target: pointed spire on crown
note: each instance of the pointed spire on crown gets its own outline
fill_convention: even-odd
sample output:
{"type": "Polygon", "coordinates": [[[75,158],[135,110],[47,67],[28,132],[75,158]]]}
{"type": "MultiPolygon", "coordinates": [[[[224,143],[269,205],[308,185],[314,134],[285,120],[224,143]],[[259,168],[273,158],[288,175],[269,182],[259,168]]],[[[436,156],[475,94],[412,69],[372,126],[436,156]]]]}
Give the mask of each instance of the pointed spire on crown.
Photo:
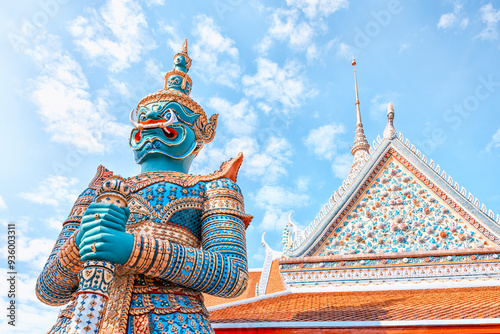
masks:
{"type": "Polygon", "coordinates": [[[392,103],[389,102],[388,104],[387,117],[388,119],[386,127],[383,133],[383,138],[392,139],[393,139],[397,136],[397,132],[393,124],[394,116],[395,115],[394,110],[392,103]]]}
{"type": "Polygon", "coordinates": [[[188,46],[187,39],[183,42],[182,46],[181,51],[174,56],[173,60],[173,64],[174,70],[179,70],[186,73],[188,72],[191,66],[192,61],[188,54],[188,46]]]}
{"type": "Polygon", "coordinates": [[[354,57],[352,63],[354,70],[355,87],[356,101],[355,103],[356,107],[356,124],[355,137],[353,145],[351,152],[354,157],[353,166],[352,164],[351,171],[352,171],[356,165],[360,163],[362,158],[369,152],[370,147],[365,137],[362,123],[361,118],[360,106],[358,91],[356,72],[355,68],[356,62],[354,57]]]}
{"type": "Polygon", "coordinates": [[[187,38],[182,45],[181,51],[173,57],[173,70],[169,71],[165,76],[164,90],[177,91],[186,95],[190,94],[192,86],[192,81],[187,73],[191,67],[192,61],[188,54],[187,43],[187,38]]]}
{"type": "Polygon", "coordinates": [[[187,40],[186,38],[183,44],[181,49],[181,53],[187,55],[188,53],[187,44],[188,46],[187,40]]]}

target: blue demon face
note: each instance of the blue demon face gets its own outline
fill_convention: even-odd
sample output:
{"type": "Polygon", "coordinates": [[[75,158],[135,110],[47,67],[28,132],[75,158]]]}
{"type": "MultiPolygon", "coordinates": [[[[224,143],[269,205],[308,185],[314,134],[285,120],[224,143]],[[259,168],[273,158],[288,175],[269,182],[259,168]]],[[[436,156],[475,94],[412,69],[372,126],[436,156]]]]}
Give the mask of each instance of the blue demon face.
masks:
{"type": "MultiPolygon", "coordinates": [[[[132,130],[129,143],[134,152],[135,161],[140,164],[150,159],[159,159],[180,160],[187,159],[193,152],[196,148],[197,144],[193,124],[196,119],[199,115],[191,112],[190,110],[176,102],[158,102],[139,107],[137,123],[131,119],[136,128],[132,130]]],[[[178,164],[183,161],[177,161],[178,164]]]]}

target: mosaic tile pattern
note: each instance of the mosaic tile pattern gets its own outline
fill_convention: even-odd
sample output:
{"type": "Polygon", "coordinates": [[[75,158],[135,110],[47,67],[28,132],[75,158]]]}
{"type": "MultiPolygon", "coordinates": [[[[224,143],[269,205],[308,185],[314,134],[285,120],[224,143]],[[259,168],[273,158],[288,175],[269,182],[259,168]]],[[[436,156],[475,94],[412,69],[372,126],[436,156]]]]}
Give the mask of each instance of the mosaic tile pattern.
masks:
{"type": "Polygon", "coordinates": [[[326,244],[319,250],[318,255],[335,255],[365,253],[400,252],[478,248],[494,245],[473,227],[417,179],[403,166],[394,159],[390,159],[350,212],[329,237],[326,244]]]}

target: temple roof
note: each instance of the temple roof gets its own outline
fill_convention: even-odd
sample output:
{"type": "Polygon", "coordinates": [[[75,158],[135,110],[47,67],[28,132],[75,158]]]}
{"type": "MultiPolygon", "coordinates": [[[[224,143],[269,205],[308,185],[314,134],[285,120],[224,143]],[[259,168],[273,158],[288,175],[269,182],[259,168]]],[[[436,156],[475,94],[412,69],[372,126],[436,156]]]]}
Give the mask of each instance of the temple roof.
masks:
{"type": "Polygon", "coordinates": [[[433,160],[428,161],[420,151],[400,134],[399,137],[377,138],[370,153],[354,175],[350,175],[333,195],[315,219],[291,244],[285,255],[291,257],[358,253],[412,251],[424,250],[463,249],[500,246],[500,233],[499,216],[494,221],[494,214],[469,193],[436,165],[433,160]]]}
{"type": "Polygon", "coordinates": [[[491,318],[497,320],[500,316],[500,287],[477,287],[472,288],[430,289],[424,291],[420,290],[382,291],[348,292],[296,293],[283,295],[234,306],[211,311],[210,320],[213,324],[230,323],[236,324],[241,323],[292,322],[355,322],[412,321],[424,320],[432,322],[433,320],[474,319],[484,319],[491,318]]]}

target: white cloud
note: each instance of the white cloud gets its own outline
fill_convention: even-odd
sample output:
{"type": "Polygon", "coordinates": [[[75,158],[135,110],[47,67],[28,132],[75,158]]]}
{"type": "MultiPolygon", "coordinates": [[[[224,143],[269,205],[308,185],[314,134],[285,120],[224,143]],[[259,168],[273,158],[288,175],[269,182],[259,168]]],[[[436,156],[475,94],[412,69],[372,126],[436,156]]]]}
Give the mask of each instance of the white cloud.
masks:
{"type": "Polygon", "coordinates": [[[370,101],[370,116],[374,119],[379,119],[385,116],[387,112],[387,106],[389,102],[394,103],[398,95],[397,93],[392,92],[390,93],[382,94],[378,94],[373,97],[370,101]]]}
{"type": "Polygon", "coordinates": [[[286,210],[274,207],[275,208],[270,208],[264,211],[263,217],[261,222],[258,227],[263,230],[282,231],[288,222],[288,215],[290,213],[286,210]]]}
{"type": "Polygon", "coordinates": [[[267,34],[257,46],[257,51],[260,53],[266,54],[272,45],[274,40],[284,41],[287,42],[289,48],[295,51],[298,50],[306,50],[311,43],[315,33],[315,29],[308,23],[299,19],[298,10],[291,10],[277,9],[272,14],[272,22],[267,34]]]}
{"type": "Polygon", "coordinates": [[[400,43],[399,53],[403,53],[402,52],[410,47],[410,44],[408,43],[402,43],[401,45],[400,43]]]}
{"type": "Polygon", "coordinates": [[[445,29],[451,27],[456,23],[457,19],[457,18],[454,13],[446,13],[441,16],[437,26],[439,28],[441,28],[445,29]]]}
{"type": "Polygon", "coordinates": [[[275,186],[265,185],[258,190],[257,193],[252,196],[257,206],[265,211],[262,221],[259,226],[262,230],[274,230],[281,231],[288,222],[288,214],[290,210],[304,206],[308,204],[311,198],[306,194],[296,192],[291,189],[287,189],[281,186],[275,186]]]}
{"type": "Polygon", "coordinates": [[[308,63],[310,63],[315,60],[319,58],[320,53],[316,45],[317,44],[312,43],[307,47],[306,56],[308,63]]]}
{"type": "Polygon", "coordinates": [[[298,190],[302,192],[308,191],[311,181],[309,177],[300,177],[300,178],[296,180],[296,185],[298,190]]]}
{"type": "Polygon", "coordinates": [[[18,248],[17,256],[17,260],[21,262],[27,262],[31,266],[38,268],[42,268],[46,262],[50,253],[53,248],[55,241],[45,238],[31,238],[25,235],[21,238],[18,238],[17,248],[18,248]]]}
{"type": "MultiPolygon", "coordinates": [[[[193,60],[193,70],[207,81],[224,85],[231,87],[235,87],[241,73],[241,69],[238,63],[239,54],[234,42],[231,38],[221,35],[220,28],[215,23],[213,19],[204,15],[199,15],[194,18],[195,25],[192,32],[195,39],[192,45],[190,55],[193,60]]],[[[179,51],[181,45],[177,45],[179,51]]]]}
{"type": "Polygon", "coordinates": [[[310,131],[308,135],[304,139],[305,144],[314,154],[320,158],[328,160],[332,163],[332,171],[335,177],[342,179],[345,179],[349,173],[352,163],[353,158],[350,153],[338,154],[338,151],[347,147],[347,143],[340,138],[345,132],[345,127],[341,124],[332,123],[330,124],[324,125],[310,131]]]}
{"type": "Polygon", "coordinates": [[[276,63],[264,58],[257,58],[257,72],[254,76],[244,75],[242,79],[245,95],[258,99],[263,99],[270,103],[277,102],[281,103],[285,109],[283,110],[285,113],[291,108],[295,108],[300,106],[305,98],[315,95],[316,91],[305,86],[304,82],[308,82],[302,73],[300,73],[301,67],[297,62],[291,61],[287,61],[282,68],[276,63]]]}
{"type": "Polygon", "coordinates": [[[38,109],[37,111],[41,116],[46,125],[47,132],[51,134],[51,139],[56,142],[71,145],[81,151],[95,153],[103,153],[108,142],[117,138],[126,138],[129,131],[128,126],[115,122],[115,118],[107,112],[108,103],[102,96],[93,98],[90,93],[89,85],[80,65],[69,53],[61,48],[58,37],[49,35],[27,51],[41,70],[40,75],[32,81],[32,98],[38,109]]]}
{"type": "Polygon", "coordinates": [[[273,39],[268,35],[266,35],[261,41],[261,42],[256,45],[256,49],[258,53],[263,54],[267,54],[268,50],[270,49],[273,43],[273,39]]]}
{"type": "MultiPolygon", "coordinates": [[[[180,52],[183,41],[186,40],[179,33],[179,29],[171,23],[175,23],[176,22],[160,20],[158,24],[159,26],[159,31],[167,34],[169,37],[167,40],[167,44],[174,53],[180,52]]],[[[188,40],[188,52],[190,51],[189,42],[193,42],[188,40]]]]}
{"type": "Polygon", "coordinates": [[[353,160],[353,156],[349,153],[347,153],[340,155],[336,156],[332,165],[332,170],[334,174],[334,176],[338,178],[343,179],[347,178],[351,168],[353,160]]]}
{"type": "Polygon", "coordinates": [[[0,196],[0,210],[7,209],[7,206],[2,196],[0,196]]]}
{"type": "Polygon", "coordinates": [[[220,115],[219,124],[222,124],[227,130],[227,131],[233,135],[249,135],[255,131],[257,123],[257,115],[253,108],[249,104],[248,99],[242,98],[238,104],[232,104],[223,98],[215,97],[210,99],[208,104],[214,111],[220,115]]]}
{"type": "Polygon", "coordinates": [[[205,145],[203,149],[198,153],[193,161],[191,168],[189,172],[193,174],[200,175],[206,175],[218,170],[222,163],[227,160],[235,156],[226,155],[223,147],[216,146],[216,141],[218,140],[218,136],[216,135],[215,139],[211,144],[205,145]]]}
{"type": "Polygon", "coordinates": [[[493,135],[491,140],[489,144],[487,145],[486,150],[489,151],[492,149],[500,148],[500,127],[494,135],[493,135]]]}
{"type": "Polygon", "coordinates": [[[65,219],[64,217],[59,216],[57,217],[50,217],[44,220],[44,226],[47,226],[54,230],[59,231],[60,231],[63,225],[63,223],[65,219]]]}
{"type": "Polygon", "coordinates": [[[133,63],[140,61],[143,55],[156,47],[154,40],[148,35],[147,30],[148,26],[146,18],[140,5],[136,2],[132,0],[108,0],[108,2],[98,9],[89,8],[90,17],[78,16],[71,24],[69,30],[72,35],[75,39],[75,44],[81,49],[85,56],[94,61],[101,62],[113,72],[118,72],[129,67],[133,63]]]}
{"type": "Polygon", "coordinates": [[[287,174],[286,165],[290,164],[290,158],[292,154],[292,147],[286,139],[282,137],[271,137],[267,139],[266,146],[262,149],[257,150],[249,156],[246,163],[242,169],[242,171],[250,177],[260,180],[265,183],[267,182],[272,183],[276,181],[280,177],[287,174]]]}
{"type": "Polygon", "coordinates": [[[153,77],[162,76],[158,74],[162,73],[161,72],[161,68],[164,66],[158,60],[154,59],[148,59],[145,63],[145,65],[146,73],[153,77]]]}
{"type": "MultiPolygon", "coordinates": [[[[14,223],[15,225],[16,230],[16,234],[25,234],[33,231],[33,226],[30,225],[30,221],[28,217],[23,216],[18,218],[15,222],[11,221],[8,221],[4,219],[0,219],[0,224],[5,227],[7,227],[9,223],[14,223]]],[[[0,251],[2,251],[1,247],[0,251]]]]}
{"type": "MultiPolygon", "coordinates": [[[[144,93],[146,94],[150,93],[147,91],[151,87],[153,90],[159,87],[163,87],[164,81],[163,75],[167,72],[167,69],[164,69],[163,64],[159,61],[155,59],[151,58],[151,59],[146,60],[145,64],[144,73],[146,74],[145,78],[144,93]]],[[[138,97],[142,99],[142,96],[138,97]]]]}
{"type": "Polygon", "coordinates": [[[280,41],[286,43],[289,49],[294,52],[301,51],[306,51],[306,56],[309,61],[318,59],[323,50],[314,46],[312,46],[316,35],[328,32],[328,25],[324,23],[324,19],[338,10],[343,8],[347,8],[349,4],[347,0],[287,0],[288,8],[265,8],[270,14],[270,26],[267,33],[257,45],[256,49],[259,54],[266,56],[268,51],[273,45],[275,41],[280,41]],[[305,18],[301,15],[301,11],[305,14],[305,18]]]}
{"type": "MultiPolygon", "coordinates": [[[[310,44],[307,48],[306,55],[307,62],[312,65],[315,66],[317,65],[317,60],[320,59],[329,53],[332,48],[337,46],[338,48],[338,39],[334,38],[323,45],[319,45],[319,46],[314,43],[310,44]]],[[[352,58],[352,53],[351,56],[352,58]]]]}
{"type": "Polygon", "coordinates": [[[465,28],[467,27],[469,22],[469,18],[465,18],[461,20],[460,23],[460,28],[464,29],[465,28]]]}
{"type": "MultiPolygon", "coordinates": [[[[29,268],[37,272],[42,269],[56,241],[54,240],[43,237],[36,237],[34,238],[30,236],[36,234],[32,224],[34,223],[29,218],[21,217],[14,221],[16,233],[16,255],[17,261],[26,263],[29,268]]],[[[7,250],[5,247],[0,250],[0,256],[5,258],[7,250]]],[[[4,220],[0,220],[0,224],[5,227],[10,223],[4,220]]],[[[60,231],[61,226],[59,228],[60,231]]]]}
{"type": "Polygon", "coordinates": [[[274,137],[266,138],[266,144],[261,147],[258,142],[255,136],[243,136],[233,138],[221,145],[204,148],[198,155],[193,163],[193,169],[196,174],[205,174],[210,173],[217,169],[223,161],[236,156],[239,152],[243,152],[244,156],[244,162],[241,168],[241,173],[252,179],[260,181],[264,183],[274,183],[282,176],[287,174],[286,166],[290,163],[290,158],[292,154],[292,147],[284,137],[274,137]]]}
{"type": "Polygon", "coordinates": [[[332,14],[341,9],[345,9],[349,7],[349,0],[287,0],[287,5],[295,7],[301,9],[304,13],[309,19],[313,19],[319,16],[326,17],[332,14]]]}
{"type": "Polygon", "coordinates": [[[437,25],[438,29],[446,29],[454,27],[458,24],[459,27],[463,29],[467,27],[469,20],[465,15],[466,15],[463,10],[463,4],[455,3],[453,12],[447,13],[442,15],[437,25]]]}
{"type": "Polygon", "coordinates": [[[355,52],[353,48],[349,45],[343,42],[339,42],[337,48],[337,56],[346,59],[352,59],[353,56],[355,56],[355,52]]]}
{"type": "Polygon", "coordinates": [[[261,102],[260,101],[257,105],[259,109],[261,109],[266,115],[270,113],[272,109],[273,108],[269,105],[265,103],[261,102]]]}
{"type": "Polygon", "coordinates": [[[343,125],[334,123],[331,124],[327,124],[315,129],[311,130],[305,139],[304,142],[308,148],[312,150],[314,154],[321,158],[324,158],[329,160],[333,159],[337,152],[338,147],[345,144],[338,137],[345,132],[343,125]]]}
{"type": "Polygon", "coordinates": [[[498,34],[497,27],[498,23],[500,20],[500,10],[494,10],[492,3],[485,5],[480,8],[481,18],[484,23],[486,23],[486,28],[475,37],[485,40],[494,40],[498,38],[498,34]]]}
{"type": "Polygon", "coordinates": [[[210,99],[208,104],[214,111],[220,113],[219,134],[215,141],[200,152],[194,161],[193,168],[197,174],[205,174],[210,173],[217,169],[222,161],[235,156],[242,151],[244,155],[244,161],[240,173],[245,175],[252,179],[270,183],[276,182],[282,176],[287,174],[286,166],[290,163],[290,158],[293,152],[290,144],[285,138],[273,133],[270,134],[264,131],[257,132],[258,121],[256,112],[245,98],[241,99],[239,103],[233,104],[222,98],[216,97],[210,99]],[[225,133],[230,133],[230,140],[224,140],[225,133]],[[260,144],[260,137],[263,133],[265,137],[260,144]]]}
{"type": "Polygon", "coordinates": [[[128,83],[119,81],[113,78],[110,78],[110,82],[115,90],[120,94],[126,97],[130,97],[131,95],[130,88],[128,83]]]}
{"type": "Polygon", "coordinates": [[[24,192],[20,193],[20,196],[25,199],[34,203],[46,205],[58,206],[65,203],[73,203],[76,199],[79,193],[72,187],[78,183],[78,179],[74,178],[70,178],[63,176],[57,176],[51,175],[41,182],[35,191],[31,192],[24,192]]]}
{"type": "Polygon", "coordinates": [[[164,5],[165,1],[166,0],[146,0],[146,3],[148,7],[155,6],[159,6],[164,5]]]}

